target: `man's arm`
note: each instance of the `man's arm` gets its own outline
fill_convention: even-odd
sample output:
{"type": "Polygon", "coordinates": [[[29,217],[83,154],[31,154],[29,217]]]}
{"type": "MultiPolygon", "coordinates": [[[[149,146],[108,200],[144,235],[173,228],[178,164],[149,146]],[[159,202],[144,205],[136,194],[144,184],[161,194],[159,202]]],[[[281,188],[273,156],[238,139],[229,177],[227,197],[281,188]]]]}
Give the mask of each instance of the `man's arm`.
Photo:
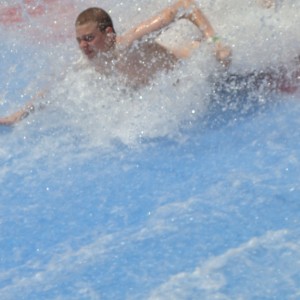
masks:
{"type": "Polygon", "coordinates": [[[24,107],[18,111],[8,116],[0,118],[0,126],[3,125],[13,125],[17,123],[25,118],[30,114],[34,112],[37,108],[39,110],[44,108],[44,104],[34,104],[34,102],[38,99],[44,98],[46,90],[45,92],[40,92],[33,96],[30,101],[26,103],[24,107]]]}
{"type": "Polygon", "coordinates": [[[119,38],[121,43],[129,47],[135,40],[139,40],[144,36],[161,29],[167,26],[171,23],[180,18],[184,17],[189,19],[201,29],[204,33],[206,37],[212,36],[214,33],[212,28],[210,24],[198,7],[197,9],[195,2],[192,0],[180,0],[172,5],[166,8],[156,15],[148,19],[129,31],[119,38]],[[182,10],[183,14],[179,15],[182,10]]]}
{"type": "Polygon", "coordinates": [[[30,102],[26,104],[25,107],[18,111],[8,116],[0,118],[0,125],[13,125],[18,122],[25,118],[31,113],[34,111],[34,106],[32,102],[30,102]]]}
{"type": "MultiPolygon", "coordinates": [[[[215,32],[209,21],[196,4],[193,0],[180,0],[168,7],[163,10],[155,16],[145,21],[126,33],[126,34],[118,38],[118,42],[125,46],[129,46],[135,41],[140,39],[144,36],[156,31],[160,30],[170,24],[176,20],[181,18],[185,18],[189,20],[197,26],[203,34],[206,39],[213,39],[215,36],[215,32]]],[[[217,59],[221,62],[225,64],[225,60],[229,59],[231,55],[231,50],[227,47],[223,46],[220,41],[215,41],[215,52],[217,59]]],[[[181,57],[188,56],[191,51],[186,51],[186,54],[180,54],[181,57]]],[[[197,43],[192,45],[193,49],[197,43]]]]}
{"type": "MultiPolygon", "coordinates": [[[[196,6],[195,2],[192,0],[188,0],[190,1],[186,1],[191,9],[191,12],[181,17],[186,18],[196,25],[201,31],[207,40],[214,43],[214,49],[217,60],[225,67],[228,67],[231,62],[231,58],[232,52],[229,46],[224,46],[220,40],[217,36],[212,26],[207,18],[200,9],[200,8],[196,6]]],[[[193,52],[191,50],[188,55],[189,55],[193,52]]]]}

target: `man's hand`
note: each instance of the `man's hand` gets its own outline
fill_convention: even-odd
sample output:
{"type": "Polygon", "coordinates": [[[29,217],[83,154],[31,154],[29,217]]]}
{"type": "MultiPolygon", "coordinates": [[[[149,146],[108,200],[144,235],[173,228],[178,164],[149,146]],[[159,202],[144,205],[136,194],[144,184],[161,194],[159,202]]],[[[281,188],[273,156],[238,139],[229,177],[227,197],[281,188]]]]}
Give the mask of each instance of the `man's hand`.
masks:
{"type": "Polygon", "coordinates": [[[0,118],[0,125],[13,125],[18,122],[24,118],[29,114],[28,111],[24,110],[21,110],[11,115],[6,117],[0,118]]]}
{"type": "Polygon", "coordinates": [[[25,118],[32,112],[34,112],[34,104],[33,106],[32,102],[29,102],[24,108],[6,117],[4,117],[0,118],[0,125],[13,125],[18,122],[25,118]]]}
{"type": "Polygon", "coordinates": [[[227,68],[231,63],[232,55],[232,51],[230,47],[229,46],[225,46],[219,41],[218,40],[215,44],[215,54],[217,59],[223,66],[227,68]]]}

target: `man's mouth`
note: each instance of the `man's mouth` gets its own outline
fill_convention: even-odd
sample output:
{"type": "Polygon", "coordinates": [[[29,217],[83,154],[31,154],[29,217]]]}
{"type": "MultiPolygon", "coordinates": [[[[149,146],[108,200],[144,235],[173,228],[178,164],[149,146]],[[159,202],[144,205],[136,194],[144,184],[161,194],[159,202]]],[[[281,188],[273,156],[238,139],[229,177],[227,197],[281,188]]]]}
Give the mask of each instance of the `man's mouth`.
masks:
{"type": "Polygon", "coordinates": [[[95,56],[95,52],[91,49],[84,49],[83,52],[88,58],[93,58],[95,56]]]}

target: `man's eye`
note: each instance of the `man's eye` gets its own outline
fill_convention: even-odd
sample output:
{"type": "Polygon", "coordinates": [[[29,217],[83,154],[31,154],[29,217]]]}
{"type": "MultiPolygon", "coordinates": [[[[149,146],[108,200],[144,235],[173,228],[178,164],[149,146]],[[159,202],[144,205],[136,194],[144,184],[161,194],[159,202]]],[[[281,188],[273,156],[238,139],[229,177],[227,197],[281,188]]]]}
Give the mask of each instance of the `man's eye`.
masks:
{"type": "Polygon", "coordinates": [[[88,42],[92,41],[95,37],[94,35],[88,35],[84,37],[84,40],[88,42]]]}

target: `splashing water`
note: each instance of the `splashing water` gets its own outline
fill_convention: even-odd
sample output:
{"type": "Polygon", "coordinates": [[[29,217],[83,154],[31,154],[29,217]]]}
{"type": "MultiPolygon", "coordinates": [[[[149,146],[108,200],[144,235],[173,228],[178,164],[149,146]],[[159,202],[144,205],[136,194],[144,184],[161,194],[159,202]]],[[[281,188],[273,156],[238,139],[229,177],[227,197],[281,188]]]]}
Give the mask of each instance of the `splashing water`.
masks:
{"type": "Polygon", "coordinates": [[[17,110],[35,93],[45,89],[47,108],[31,115],[13,128],[0,128],[0,185],[0,299],[297,299],[299,295],[299,194],[299,91],[292,94],[275,94],[262,85],[257,89],[256,83],[235,75],[283,67],[293,73],[297,67],[294,59],[300,54],[299,17],[299,1],[277,1],[274,8],[264,10],[253,1],[219,0],[202,1],[201,6],[220,36],[233,48],[232,79],[222,82],[210,45],[203,45],[190,59],[182,62],[170,73],[159,74],[149,86],[133,92],[120,84],[119,78],[103,76],[92,69],[77,70],[73,67],[80,55],[74,36],[74,20],[79,12],[89,6],[102,6],[113,16],[117,32],[123,32],[165,6],[170,1],[112,1],[101,3],[97,1],[39,0],[2,1],[0,5],[1,67],[0,77],[1,91],[0,98],[1,116],[17,110]]]}

